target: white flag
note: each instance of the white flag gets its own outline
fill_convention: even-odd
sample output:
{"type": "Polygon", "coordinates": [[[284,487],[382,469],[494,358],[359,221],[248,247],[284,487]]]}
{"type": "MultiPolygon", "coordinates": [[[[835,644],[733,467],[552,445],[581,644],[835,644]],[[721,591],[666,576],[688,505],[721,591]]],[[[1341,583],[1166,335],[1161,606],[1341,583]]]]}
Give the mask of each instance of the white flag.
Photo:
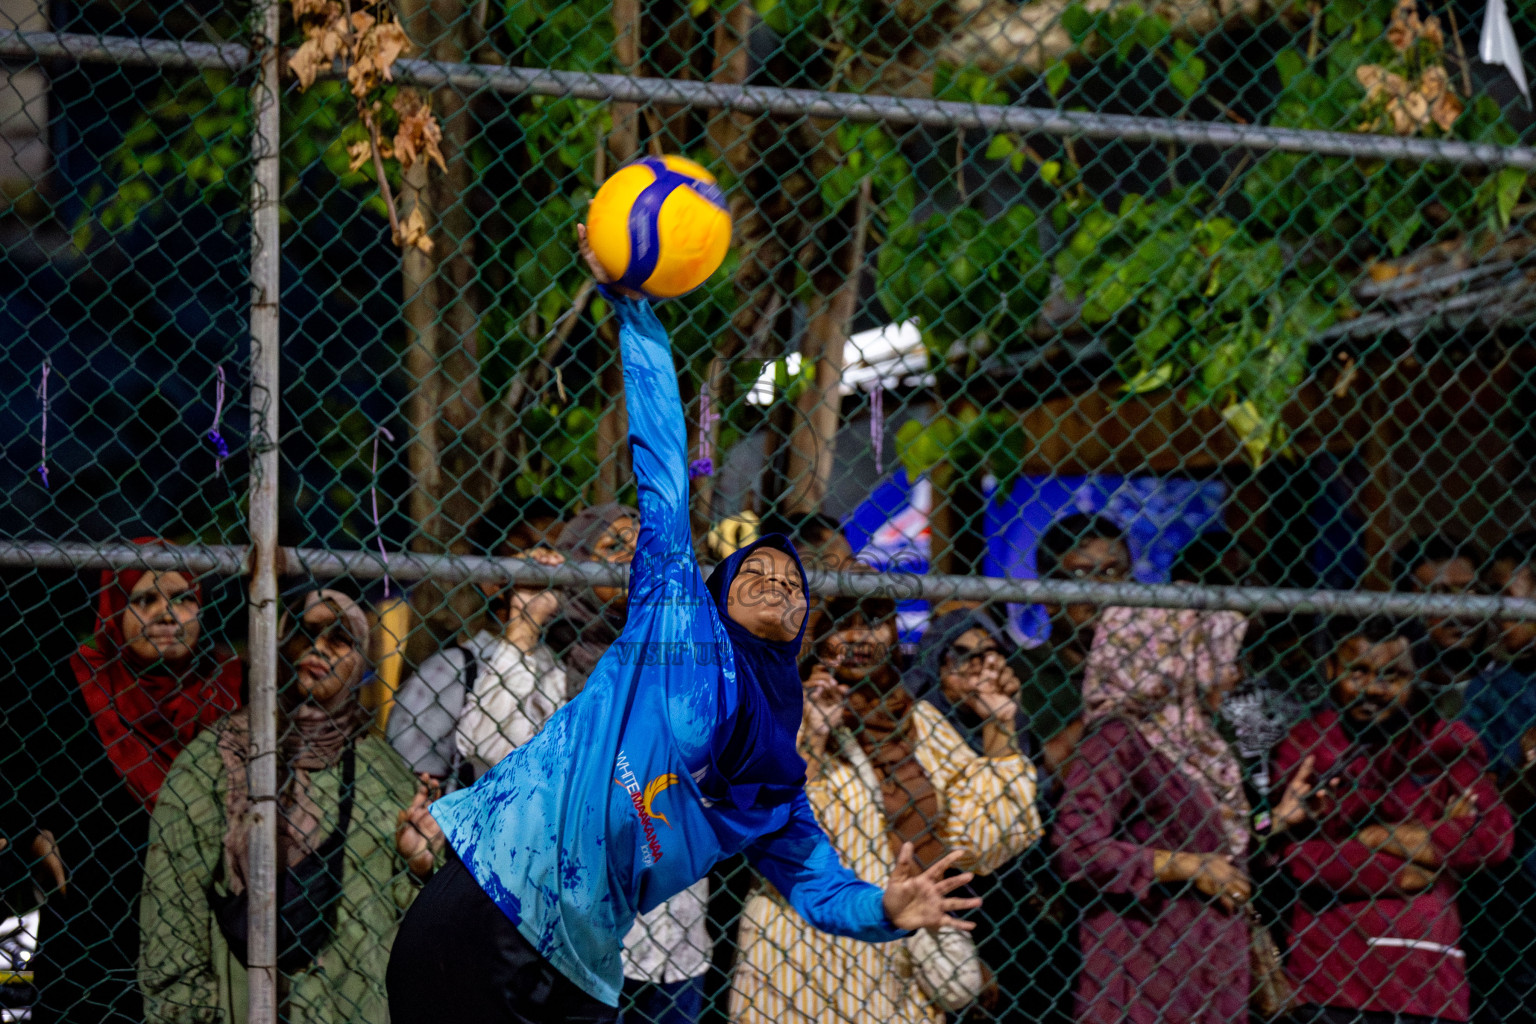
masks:
{"type": "Polygon", "coordinates": [[[1520,90],[1530,105],[1531,96],[1518,45],[1515,38],[1513,26],[1506,7],[1506,0],[1488,0],[1479,46],[1479,59],[1486,64],[1503,66],[1508,70],[1520,90]]]}

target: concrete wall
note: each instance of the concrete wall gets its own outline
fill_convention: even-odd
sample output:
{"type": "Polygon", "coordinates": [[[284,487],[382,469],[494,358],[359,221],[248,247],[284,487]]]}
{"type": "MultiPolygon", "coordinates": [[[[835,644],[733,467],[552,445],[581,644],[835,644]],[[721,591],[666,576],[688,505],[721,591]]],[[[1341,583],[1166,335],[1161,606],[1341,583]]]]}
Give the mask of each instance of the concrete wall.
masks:
{"type": "MultiPolygon", "coordinates": [[[[48,146],[48,78],[41,69],[16,63],[0,64],[0,206],[8,205],[18,197],[40,186],[51,164],[48,146]]],[[[0,31],[45,31],[48,27],[43,0],[0,0],[0,31]]]]}

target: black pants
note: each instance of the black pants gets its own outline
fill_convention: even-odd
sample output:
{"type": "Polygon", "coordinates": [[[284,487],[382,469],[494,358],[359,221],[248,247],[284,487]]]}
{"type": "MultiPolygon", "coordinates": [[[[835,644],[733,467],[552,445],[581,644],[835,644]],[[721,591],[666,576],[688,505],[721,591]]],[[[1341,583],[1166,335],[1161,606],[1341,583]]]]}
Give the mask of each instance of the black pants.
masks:
{"type": "Polygon", "coordinates": [[[451,855],[447,864],[432,878],[406,914],[391,952],[386,980],[392,1024],[556,1024],[606,1024],[616,1020],[619,1011],[585,993],[543,958],[485,893],[457,857],[451,855]]]}

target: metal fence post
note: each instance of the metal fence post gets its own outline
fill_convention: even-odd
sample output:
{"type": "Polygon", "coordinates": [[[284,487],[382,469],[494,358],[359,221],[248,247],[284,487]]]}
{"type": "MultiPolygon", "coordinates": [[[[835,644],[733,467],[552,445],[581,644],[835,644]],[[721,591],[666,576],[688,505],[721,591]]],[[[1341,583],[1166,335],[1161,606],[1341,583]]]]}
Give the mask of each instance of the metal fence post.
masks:
{"type": "Polygon", "coordinates": [[[248,1024],[275,1024],[277,1017],[276,920],[276,677],[278,608],[277,593],[277,493],[279,473],[279,343],[280,255],[278,202],[280,186],[279,0],[263,0],[253,8],[253,53],[259,54],[259,73],[250,93],[253,114],[251,207],[251,402],[249,526],[252,549],[249,612],[249,689],[253,756],[249,786],[256,812],[250,823],[248,1024]]]}

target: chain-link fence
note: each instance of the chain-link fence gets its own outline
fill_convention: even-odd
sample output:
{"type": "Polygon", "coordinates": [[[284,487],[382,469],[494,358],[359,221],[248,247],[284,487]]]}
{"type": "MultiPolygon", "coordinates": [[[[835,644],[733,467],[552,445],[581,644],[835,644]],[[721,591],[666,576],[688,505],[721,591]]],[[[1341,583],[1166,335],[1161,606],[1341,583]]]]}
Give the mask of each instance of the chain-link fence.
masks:
{"type": "MultiPolygon", "coordinates": [[[[579,694],[625,626],[625,569],[640,529],[615,312],[576,256],[574,228],[598,186],[629,160],[683,153],[717,176],[735,219],[727,265],[693,295],[660,304],[684,409],[693,535],[705,568],[767,533],[792,536],[814,591],[801,667],[809,801],[846,865],[882,885],[904,840],[926,860],[955,845],[978,871],[976,927],[874,946],[819,934],[738,855],[642,918],[625,943],[625,1021],[1223,1020],[1531,1020],[1536,1012],[1536,567],[1535,303],[1536,137],[1526,75],[1536,23],[1529,5],[1498,2],[1115,0],[758,1],[322,0],[244,4],[0,0],[0,332],[5,821],[0,1018],[78,1021],[386,1021],[385,967],[400,918],[444,858],[423,803],[482,777],[579,694]]],[[[666,786],[635,797],[667,840],[666,786]]]]}

